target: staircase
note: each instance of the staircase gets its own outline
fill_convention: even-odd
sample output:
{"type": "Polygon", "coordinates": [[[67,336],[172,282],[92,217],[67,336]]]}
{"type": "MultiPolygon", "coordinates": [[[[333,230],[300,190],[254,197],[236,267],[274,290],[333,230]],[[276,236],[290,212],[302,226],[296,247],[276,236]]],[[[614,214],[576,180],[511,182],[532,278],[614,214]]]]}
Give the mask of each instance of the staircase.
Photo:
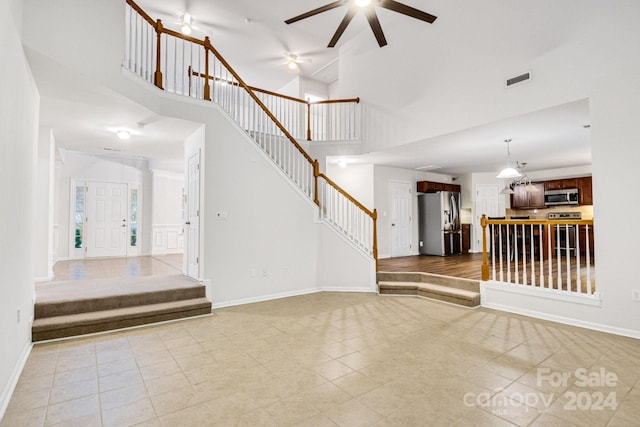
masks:
{"type": "Polygon", "coordinates": [[[378,293],[382,295],[414,295],[438,300],[469,307],[474,307],[480,305],[480,286],[478,281],[467,279],[446,276],[428,273],[412,272],[377,272],[378,293]]]}
{"type": "Polygon", "coordinates": [[[182,275],[154,276],[132,279],[98,279],[94,280],[50,283],[43,284],[38,292],[39,297],[34,306],[34,321],[32,327],[32,342],[41,341],[119,329],[175,319],[211,314],[211,302],[206,299],[204,286],[182,275]],[[67,296],[74,295],[73,299],[67,296]]]}

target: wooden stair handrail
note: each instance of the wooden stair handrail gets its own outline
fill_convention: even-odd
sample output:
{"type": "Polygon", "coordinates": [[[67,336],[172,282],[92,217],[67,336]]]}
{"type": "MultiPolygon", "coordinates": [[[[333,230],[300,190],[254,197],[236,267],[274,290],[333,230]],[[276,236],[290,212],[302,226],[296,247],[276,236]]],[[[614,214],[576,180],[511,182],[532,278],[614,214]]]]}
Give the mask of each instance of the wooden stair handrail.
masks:
{"type": "MultiPolygon", "coordinates": [[[[325,104],[342,103],[360,103],[360,98],[336,99],[329,100],[325,100],[313,102],[307,101],[303,99],[290,96],[252,86],[248,86],[254,91],[300,103],[308,104],[313,105],[325,104]]],[[[238,82],[235,82],[217,77],[211,76],[206,77],[211,80],[225,82],[232,85],[239,86],[238,82]]],[[[204,78],[206,75],[195,70],[191,69],[191,75],[204,78]]]]}
{"type": "MultiPolygon", "coordinates": [[[[239,75],[213,46],[208,36],[202,40],[165,28],[160,20],[155,21],[141,8],[132,0],[124,0],[154,28],[157,35],[156,70],[154,74],[154,82],[157,87],[164,90],[162,86],[162,75],[160,69],[161,50],[160,35],[164,33],[189,42],[203,46],[205,50],[205,58],[207,58],[208,52],[212,53],[237,81],[233,83],[243,88],[309,163],[313,167],[314,185],[314,202],[319,205],[318,190],[318,178],[322,178],[350,201],[372,218],[373,222],[373,246],[372,251],[375,262],[376,271],[378,270],[377,229],[377,210],[371,211],[359,202],[325,175],[320,173],[318,161],[311,158],[296,140],[258,97],[252,87],[247,85],[239,75]]],[[[359,98],[344,100],[329,100],[312,103],[302,100],[306,104],[308,109],[314,104],[346,102],[354,102],[359,103],[359,98]]],[[[208,73],[208,59],[205,63],[205,87],[205,99],[211,100],[208,93],[209,81],[211,77],[208,73]]],[[[285,97],[271,91],[271,95],[285,97]]],[[[260,90],[260,92],[267,93],[267,91],[260,90]]],[[[292,100],[298,101],[294,97],[292,100]]]]}
{"type": "Polygon", "coordinates": [[[330,185],[346,198],[362,210],[369,216],[373,219],[375,215],[373,211],[371,211],[355,199],[347,192],[329,178],[324,174],[320,173],[319,176],[325,180],[330,185]]]}

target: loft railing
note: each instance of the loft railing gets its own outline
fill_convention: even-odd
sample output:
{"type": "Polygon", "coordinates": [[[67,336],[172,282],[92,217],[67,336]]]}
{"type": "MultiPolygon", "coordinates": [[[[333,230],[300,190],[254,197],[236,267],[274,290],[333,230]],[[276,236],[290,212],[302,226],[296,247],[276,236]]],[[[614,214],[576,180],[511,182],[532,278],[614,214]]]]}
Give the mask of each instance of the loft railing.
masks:
{"type": "MultiPolygon", "coordinates": [[[[274,115],[297,140],[320,141],[347,141],[359,139],[359,111],[357,107],[360,98],[327,100],[312,102],[302,99],[285,95],[255,87],[249,86],[260,99],[274,115]]],[[[191,76],[205,78],[205,74],[189,67],[187,73],[189,77],[189,87],[194,94],[202,93],[202,89],[197,86],[204,84],[198,79],[191,79],[191,76]]],[[[227,81],[238,90],[243,90],[238,84],[232,81],[227,81]]],[[[214,82],[221,80],[219,78],[210,75],[206,78],[214,82]]]]}
{"type": "MultiPolygon", "coordinates": [[[[320,217],[337,229],[358,246],[374,257],[377,265],[376,211],[371,212],[325,176],[320,174],[318,160],[313,160],[298,143],[293,135],[266,104],[273,102],[272,109],[286,110],[283,104],[277,104],[276,99],[287,99],[264,91],[258,92],[246,84],[213,46],[207,36],[202,40],[165,28],[160,20],[155,21],[132,0],[126,0],[127,5],[125,18],[126,32],[123,66],[136,75],[159,88],[178,95],[215,102],[238,124],[292,181],[297,187],[320,208],[320,217]],[[203,79],[192,79],[194,72],[203,79]]],[[[287,122],[286,117],[291,117],[288,123],[296,133],[303,128],[301,124],[294,126],[299,120],[292,111],[278,114],[287,122]]],[[[313,121],[311,115],[307,115],[306,131],[308,135],[313,121]]],[[[319,105],[339,105],[342,101],[328,101],[319,105]]],[[[324,134],[331,134],[331,126],[327,124],[323,129],[324,134]]],[[[343,126],[349,130],[357,128],[354,120],[353,125],[343,126]]],[[[308,110],[313,105],[305,102],[308,110]]],[[[342,100],[351,103],[357,100],[342,100]]]]}
{"type": "Polygon", "coordinates": [[[593,220],[515,220],[489,219],[483,215],[481,221],[483,239],[482,280],[520,285],[563,293],[593,296],[597,294],[593,273],[594,261],[593,220]]]}

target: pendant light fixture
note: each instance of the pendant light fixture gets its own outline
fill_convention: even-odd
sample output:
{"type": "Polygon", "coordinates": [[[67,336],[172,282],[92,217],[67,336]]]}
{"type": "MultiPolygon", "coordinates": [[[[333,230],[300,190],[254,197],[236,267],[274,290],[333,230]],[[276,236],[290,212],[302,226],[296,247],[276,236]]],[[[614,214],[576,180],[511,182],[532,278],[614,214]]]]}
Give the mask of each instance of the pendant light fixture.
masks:
{"type": "Polygon", "coordinates": [[[497,178],[504,179],[508,179],[520,177],[521,173],[510,165],[510,153],[509,144],[511,141],[511,139],[507,139],[503,140],[507,143],[507,165],[497,176],[497,178]]]}

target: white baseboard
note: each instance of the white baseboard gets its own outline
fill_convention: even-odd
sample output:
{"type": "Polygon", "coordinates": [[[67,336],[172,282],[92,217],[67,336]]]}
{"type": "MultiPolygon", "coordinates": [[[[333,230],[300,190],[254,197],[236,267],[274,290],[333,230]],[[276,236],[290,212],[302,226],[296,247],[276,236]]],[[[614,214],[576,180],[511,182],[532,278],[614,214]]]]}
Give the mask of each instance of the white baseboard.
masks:
{"type": "Polygon", "coordinates": [[[231,300],[224,302],[217,303],[213,303],[212,305],[214,309],[218,308],[222,308],[248,304],[273,300],[283,298],[303,295],[315,293],[319,292],[320,290],[316,288],[310,288],[302,290],[278,293],[261,296],[239,299],[231,300]]]}
{"type": "Polygon", "coordinates": [[[3,419],[14,391],[17,385],[19,379],[33,347],[33,344],[29,341],[23,350],[10,378],[0,396],[0,420],[3,419]]]}
{"type": "Polygon", "coordinates": [[[49,275],[49,276],[42,277],[38,277],[34,278],[34,282],[37,283],[48,282],[52,280],[53,279],[53,275],[49,275]]]}
{"type": "Polygon", "coordinates": [[[633,330],[595,323],[547,313],[494,303],[482,303],[483,307],[496,310],[517,314],[539,319],[583,328],[638,339],[640,339],[640,331],[633,330]]]}
{"type": "Polygon", "coordinates": [[[242,299],[231,300],[229,301],[217,303],[213,303],[213,308],[215,309],[235,306],[267,301],[290,297],[310,294],[322,292],[349,292],[372,293],[376,293],[376,289],[364,287],[355,288],[333,287],[324,287],[322,288],[311,288],[295,291],[272,294],[242,299]]]}
{"type": "Polygon", "coordinates": [[[365,293],[377,293],[376,286],[372,287],[359,287],[355,288],[335,287],[328,286],[326,287],[322,287],[317,291],[324,292],[344,292],[365,293]]]}

